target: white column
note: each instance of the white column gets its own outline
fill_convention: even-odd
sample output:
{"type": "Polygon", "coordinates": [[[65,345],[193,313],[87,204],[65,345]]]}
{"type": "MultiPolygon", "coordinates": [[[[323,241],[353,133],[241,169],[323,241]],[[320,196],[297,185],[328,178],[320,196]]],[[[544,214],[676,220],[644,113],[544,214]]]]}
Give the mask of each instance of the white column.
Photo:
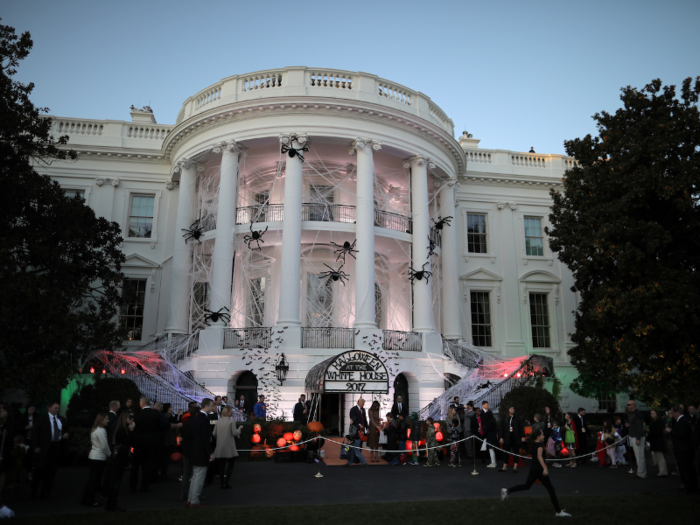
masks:
{"type": "Polygon", "coordinates": [[[184,234],[182,230],[190,228],[194,220],[194,208],[197,164],[189,159],[183,159],[174,168],[174,172],[180,172],[178,207],[175,225],[169,316],[165,332],[182,333],[187,333],[189,329],[189,301],[191,273],[192,242],[185,242],[184,234]]]}
{"type": "MultiPolygon", "coordinates": [[[[404,167],[411,167],[412,198],[413,249],[412,266],[415,271],[431,271],[430,259],[428,255],[429,249],[430,219],[427,167],[435,167],[430,160],[422,155],[417,155],[405,160],[404,167]]],[[[413,289],[413,331],[434,332],[435,328],[432,300],[432,276],[428,282],[425,278],[421,280],[414,280],[413,289]]]]}
{"type": "MultiPolygon", "coordinates": [[[[284,214],[280,280],[280,293],[278,326],[300,327],[300,278],[302,195],[303,188],[302,163],[298,156],[291,157],[285,154],[286,163],[284,195],[284,214]]],[[[281,144],[291,145],[295,149],[302,147],[306,141],[306,135],[281,135],[280,140],[281,144]]],[[[287,337],[285,343],[294,345],[293,338],[287,337]]]]}
{"type": "Polygon", "coordinates": [[[458,339],[462,337],[460,318],[460,293],[458,269],[457,237],[456,232],[455,202],[456,180],[449,180],[442,187],[440,191],[440,216],[445,217],[453,217],[452,224],[444,226],[441,233],[442,291],[442,336],[447,339],[458,339]]]}
{"type": "Polygon", "coordinates": [[[370,139],[363,139],[359,138],[353,141],[350,151],[351,155],[357,152],[357,181],[356,224],[357,253],[355,267],[355,318],[354,327],[361,329],[376,329],[375,291],[374,206],[374,174],[373,151],[381,149],[381,143],[370,139]]]}
{"type": "MultiPolygon", "coordinates": [[[[213,149],[214,154],[221,152],[219,199],[217,214],[217,225],[214,250],[212,260],[212,272],[209,310],[216,312],[223,308],[231,310],[231,292],[234,250],[234,240],[237,200],[239,157],[245,149],[233,140],[221,144],[213,149]]],[[[213,327],[223,327],[227,324],[220,318],[216,323],[211,322],[213,327]]]]}

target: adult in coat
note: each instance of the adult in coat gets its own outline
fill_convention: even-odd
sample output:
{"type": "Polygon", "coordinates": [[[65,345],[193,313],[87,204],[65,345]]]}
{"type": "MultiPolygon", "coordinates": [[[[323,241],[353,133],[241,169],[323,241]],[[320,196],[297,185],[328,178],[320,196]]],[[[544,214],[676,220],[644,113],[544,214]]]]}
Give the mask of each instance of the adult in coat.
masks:
{"type": "Polygon", "coordinates": [[[65,419],[58,415],[60,408],[59,402],[49,402],[48,413],[37,417],[35,427],[32,432],[32,449],[34,453],[34,463],[35,471],[32,483],[32,498],[39,496],[43,498],[50,496],[57,470],[63,444],[69,437],[65,419]]]}
{"type": "Polygon", "coordinates": [[[201,409],[198,413],[190,418],[191,424],[191,439],[190,458],[193,472],[187,505],[188,508],[200,508],[204,506],[200,502],[200,496],[204,483],[209,463],[214,461],[213,450],[211,440],[212,428],[208,416],[214,409],[214,401],[209,398],[202,399],[201,409]]]}
{"type": "Polygon", "coordinates": [[[149,491],[150,484],[154,479],[156,472],[157,460],[163,439],[163,434],[169,427],[169,423],[161,418],[161,413],[153,408],[148,398],[142,397],[139,402],[141,409],[134,414],[135,427],[132,439],[134,451],[130,476],[130,492],[136,492],[140,469],[141,471],[141,485],[143,493],[149,491]]]}
{"type": "MultiPolygon", "coordinates": [[[[523,425],[519,417],[515,413],[515,407],[511,406],[508,410],[508,414],[501,418],[499,432],[499,443],[501,448],[515,454],[519,454],[520,447],[526,441],[524,429],[523,425]]],[[[501,471],[506,471],[509,457],[512,455],[507,453],[501,471]]],[[[518,459],[513,455],[514,472],[517,472],[518,466],[518,459]]]]}
{"type": "Polygon", "coordinates": [[[293,408],[293,420],[299,422],[305,423],[308,419],[309,409],[309,405],[306,401],[305,395],[303,393],[293,408]]]}
{"type": "Polygon", "coordinates": [[[690,418],[684,414],[681,407],[677,406],[671,409],[671,414],[674,421],[673,427],[668,429],[673,445],[674,452],[684,490],[686,494],[698,494],[698,480],[696,471],[693,463],[694,457],[693,429],[690,422],[690,418]]]}
{"type": "Polygon", "coordinates": [[[408,415],[408,407],[401,396],[399,395],[394,403],[391,410],[392,414],[395,419],[401,416],[405,419],[408,415]]]}
{"type": "Polygon", "coordinates": [[[666,426],[664,421],[660,416],[657,410],[651,410],[650,415],[651,421],[647,438],[647,442],[649,445],[652,457],[659,471],[656,477],[664,477],[668,476],[667,466],[665,461],[666,443],[665,430],[666,426]]]}
{"type": "Polygon", "coordinates": [[[216,439],[216,446],[213,454],[218,465],[218,469],[221,483],[221,489],[232,489],[230,482],[238,454],[235,441],[235,438],[240,437],[242,426],[236,427],[235,422],[232,418],[232,407],[224,406],[221,413],[221,418],[217,420],[213,428],[213,435],[216,439]]]}
{"type": "Polygon", "coordinates": [[[498,446],[498,425],[492,411],[482,410],[482,424],[484,427],[484,434],[487,444],[491,462],[486,466],[489,468],[497,468],[496,460],[496,456],[494,447],[498,446]]]}
{"type": "MultiPolygon", "coordinates": [[[[465,438],[468,438],[473,435],[472,428],[472,421],[475,414],[473,401],[469,401],[466,406],[463,417],[463,433],[465,438]]],[[[474,439],[467,439],[466,444],[466,457],[470,459],[474,456],[474,439]]]]}

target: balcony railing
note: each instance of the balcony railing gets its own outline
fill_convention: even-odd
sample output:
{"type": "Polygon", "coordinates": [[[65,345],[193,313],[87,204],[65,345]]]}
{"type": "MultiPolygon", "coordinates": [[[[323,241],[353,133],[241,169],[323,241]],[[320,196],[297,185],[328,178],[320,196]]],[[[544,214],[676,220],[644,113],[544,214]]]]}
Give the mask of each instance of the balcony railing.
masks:
{"type": "Polygon", "coordinates": [[[411,234],[412,232],[412,220],[408,217],[398,214],[381,210],[375,208],[374,221],[375,226],[411,234]]]}
{"type": "Polygon", "coordinates": [[[241,207],[237,208],[236,224],[246,224],[256,222],[280,222],[284,220],[284,204],[268,204],[266,205],[260,205],[241,207]]]}
{"type": "Polygon", "coordinates": [[[420,333],[388,330],[383,330],[383,339],[382,346],[384,350],[407,351],[422,352],[422,336],[420,333]]]}
{"type": "Polygon", "coordinates": [[[310,203],[302,203],[302,221],[340,222],[347,223],[356,223],[356,209],[354,205],[336,204],[310,203]]]}
{"type": "MultiPolygon", "coordinates": [[[[302,221],[356,223],[356,209],[355,205],[338,204],[304,203],[302,207],[302,221]]],[[[284,204],[269,204],[243,207],[237,208],[236,224],[246,224],[258,222],[275,222],[284,220],[284,204]]],[[[412,234],[412,222],[410,218],[396,213],[375,209],[374,214],[374,222],[375,226],[412,234]]],[[[437,245],[440,246],[439,233],[436,229],[437,245]]],[[[213,221],[215,226],[215,217],[213,221]]],[[[210,219],[207,224],[211,223],[210,219]]]]}
{"type": "Polygon", "coordinates": [[[271,348],[272,330],[270,327],[254,327],[252,328],[229,328],[224,330],[224,342],[223,349],[238,348],[271,348]]]}
{"type": "Polygon", "coordinates": [[[354,334],[353,329],[347,328],[325,327],[302,327],[302,348],[331,348],[350,349],[354,348],[354,334]]]}

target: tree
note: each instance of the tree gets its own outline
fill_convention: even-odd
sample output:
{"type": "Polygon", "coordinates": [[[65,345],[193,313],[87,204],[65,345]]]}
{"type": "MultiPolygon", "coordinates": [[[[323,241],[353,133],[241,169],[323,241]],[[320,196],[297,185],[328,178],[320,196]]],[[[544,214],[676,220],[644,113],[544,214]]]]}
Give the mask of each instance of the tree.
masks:
{"type": "Polygon", "coordinates": [[[89,351],[97,348],[114,349],[124,338],[114,321],[120,299],[121,267],[124,257],[120,249],[121,238],[119,225],[99,217],[78,197],[68,198],[58,184],[35,170],[34,166],[75,159],[75,153],[65,148],[69,137],[53,138],[51,134],[52,119],[42,116],[49,110],[35,107],[29,99],[34,84],[22,84],[13,80],[20,60],[27,57],[33,42],[27,32],[18,37],[12,27],[0,25],[0,182],[0,280],[2,287],[0,302],[0,380],[3,386],[21,388],[40,400],[56,394],[79,368],[82,360],[89,351]]]}
{"type": "Polygon", "coordinates": [[[515,412],[523,421],[527,420],[534,424],[534,415],[539,414],[543,416],[545,407],[550,407],[553,414],[559,412],[559,404],[555,396],[541,386],[533,385],[535,386],[523,385],[513,388],[509,393],[505,395],[499,406],[499,416],[502,417],[506,416],[511,406],[515,408],[515,412]]]}
{"type": "MultiPolygon", "coordinates": [[[[100,374],[95,376],[95,380],[94,384],[87,385],[73,395],[69,402],[67,414],[69,418],[79,416],[82,412],[88,412],[93,419],[100,411],[109,411],[109,403],[114,400],[120,401],[123,405],[127,399],[132,399],[134,406],[137,405],[141,395],[136,383],[130,379],[121,377],[104,377],[100,374]]],[[[92,418],[88,420],[92,423],[92,418]]]]}
{"type": "Polygon", "coordinates": [[[576,165],[565,173],[563,193],[552,191],[553,205],[551,215],[550,246],[573,272],[575,284],[572,290],[581,294],[575,317],[574,348],[568,353],[579,374],[571,388],[584,397],[627,391],[652,405],[700,399],[700,362],[698,348],[700,341],[700,188],[700,119],[698,108],[700,77],[683,81],[679,101],[675,86],[664,86],[658,78],[640,90],[628,86],[621,90],[623,106],[613,114],[605,112],[595,114],[599,136],[565,141],[566,153],[576,158],[576,165]]]}

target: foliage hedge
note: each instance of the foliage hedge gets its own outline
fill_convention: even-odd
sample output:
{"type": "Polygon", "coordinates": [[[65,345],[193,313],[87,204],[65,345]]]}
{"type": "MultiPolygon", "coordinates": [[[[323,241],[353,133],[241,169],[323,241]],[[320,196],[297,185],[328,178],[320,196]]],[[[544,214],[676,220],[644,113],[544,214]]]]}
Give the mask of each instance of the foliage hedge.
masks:
{"type": "Polygon", "coordinates": [[[69,401],[67,415],[69,420],[85,419],[91,426],[96,415],[102,411],[108,411],[109,403],[113,400],[118,400],[123,404],[128,399],[132,399],[136,407],[141,395],[137,386],[132,380],[126,378],[108,377],[100,375],[95,378],[94,384],[84,386],[81,390],[75,393],[69,401]]]}
{"type": "Polygon", "coordinates": [[[544,407],[549,406],[553,413],[561,413],[561,409],[557,400],[547,389],[530,386],[519,386],[510,391],[503,399],[499,406],[499,416],[504,418],[511,406],[515,407],[515,412],[523,421],[527,420],[533,423],[535,414],[544,415],[544,407]]]}

